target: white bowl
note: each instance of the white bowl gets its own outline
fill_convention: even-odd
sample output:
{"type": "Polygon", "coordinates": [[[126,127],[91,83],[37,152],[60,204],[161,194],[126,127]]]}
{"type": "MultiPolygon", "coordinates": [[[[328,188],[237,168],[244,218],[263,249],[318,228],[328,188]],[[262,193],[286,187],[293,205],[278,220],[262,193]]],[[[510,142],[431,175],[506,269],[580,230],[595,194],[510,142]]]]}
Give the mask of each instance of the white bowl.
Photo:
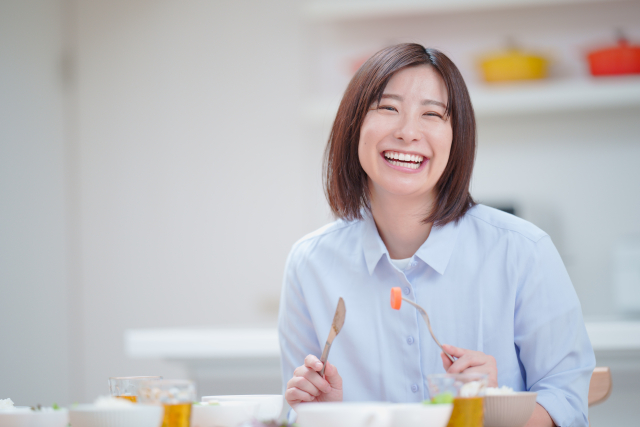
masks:
{"type": "Polygon", "coordinates": [[[484,423],[485,427],[521,427],[525,425],[531,416],[535,408],[537,393],[533,392],[518,392],[511,394],[484,396],[484,423]]]}
{"type": "Polygon", "coordinates": [[[69,419],[71,427],[158,427],[161,425],[163,416],[163,407],[159,405],[136,404],[129,407],[110,408],[100,407],[93,405],[78,405],[69,409],[69,419]]]}
{"type": "Polygon", "coordinates": [[[31,411],[29,407],[15,407],[11,409],[5,409],[0,412],[0,426],[5,427],[29,427],[32,419],[33,411],[31,411]]]}
{"type": "Polygon", "coordinates": [[[223,396],[206,396],[202,397],[202,402],[218,401],[221,402],[229,402],[233,401],[254,402],[259,404],[259,408],[255,416],[260,421],[267,421],[276,420],[279,418],[282,411],[284,400],[282,395],[225,395],[223,396]]]}
{"type": "Polygon", "coordinates": [[[63,409],[33,412],[29,407],[16,407],[15,409],[6,411],[0,411],[0,426],[5,427],[66,427],[68,424],[68,413],[67,409],[63,409]]]}
{"type": "Polygon", "coordinates": [[[238,401],[234,402],[220,402],[218,406],[200,405],[194,405],[192,409],[191,427],[235,427],[245,422],[252,420],[258,412],[259,406],[258,402],[244,401],[238,401]]]}
{"type": "Polygon", "coordinates": [[[422,403],[414,403],[410,404],[391,404],[390,408],[392,415],[391,427],[444,427],[448,424],[454,404],[436,404],[426,405],[422,403]]]}
{"type": "Polygon", "coordinates": [[[302,427],[391,427],[391,417],[390,404],[381,402],[331,402],[329,403],[303,403],[296,406],[295,409],[298,417],[296,423],[302,427]]]}

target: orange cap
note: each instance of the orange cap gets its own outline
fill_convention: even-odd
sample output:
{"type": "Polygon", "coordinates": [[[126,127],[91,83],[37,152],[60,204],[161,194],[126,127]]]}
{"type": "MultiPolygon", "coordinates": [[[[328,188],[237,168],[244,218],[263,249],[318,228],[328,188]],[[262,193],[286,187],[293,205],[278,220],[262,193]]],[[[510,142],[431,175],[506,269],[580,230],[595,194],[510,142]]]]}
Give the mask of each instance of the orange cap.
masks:
{"type": "Polygon", "coordinates": [[[391,290],[391,307],[396,310],[399,310],[401,306],[402,302],[402,295],[401,288],[399,287],[393,287],[391,290]]]}

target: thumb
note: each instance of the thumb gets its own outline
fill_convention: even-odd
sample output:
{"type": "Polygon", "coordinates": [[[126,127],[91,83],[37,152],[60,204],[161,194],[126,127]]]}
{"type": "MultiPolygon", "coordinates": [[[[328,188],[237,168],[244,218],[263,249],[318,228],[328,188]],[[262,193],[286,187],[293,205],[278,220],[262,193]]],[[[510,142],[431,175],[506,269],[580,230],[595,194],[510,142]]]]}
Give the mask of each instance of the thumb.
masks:
{"type": "Polygon", "coordinates": [[[338,372],[337,368],[333,365],[326,361],[325,374],[325,380],[330,384],[332,388],[342,390],[342,379],[338,372]]]}

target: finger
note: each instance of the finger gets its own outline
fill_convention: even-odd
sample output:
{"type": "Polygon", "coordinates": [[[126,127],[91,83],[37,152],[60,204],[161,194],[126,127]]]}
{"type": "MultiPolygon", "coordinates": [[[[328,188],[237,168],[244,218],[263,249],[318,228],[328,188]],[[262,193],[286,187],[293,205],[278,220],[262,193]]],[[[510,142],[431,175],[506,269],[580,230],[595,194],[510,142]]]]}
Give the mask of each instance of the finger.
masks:
{"type": "Polygon", "coordinates": [[[480,366],[484,364],[486,360],[478,355],[477,352],[468,352],[463,356],[456,360],[447,371],[449,373],[460,373],[467,369],[471,367],[480,366]]]}
{"type": "Polygon", "coordinates": [[[443,362],[443,366],[445,370],[447,372],[453,363],[444,353],[445,352],[441,352],[440,355],[443,362]]]}
{"type": "Polygon", "coordinates": [[[325,374],[325,378],[330,387],[334,389],[342,390],[342,379],[338,372],[338,368],[328,362],[326,362],[325,374]]]}
{"type": "Polygon", "coordinates": [[[305,359],[305,366],[312,369],[316,371],[320,371],[322,369],[323,365],[317,357],[313,355],[307,355],[305,359]]]}
{"type": "MultiPolygon", "coordinates": [[[[319,396],[323,392],[311,382],[307,379],[303,377],[294,377],[287,383],[287,387],[290,388],[294,387],[306,392],[315,397],[319,396]]],[[[313,375],[318,376],[318,373],[312,373],[313,375]]],[[[330,388],[327,383],[327,387],[330,388]]]]}
{"type": "Polygon", "coordinates": [[[313,373],[317,372],[315,370],[305,366],[300,366],[294,370],[294,376],[305,377],[309,372],[313,373]]]}
{"type": "Polygon", "coordinates": [[[309,402],[314,400],[314,397],[307,393],[294,387],[286,390],[285,395],[286,400],[290,403],[291,407],[292,406],[298,403],[305,402],[309,402]]]}
{"type": "MultiPolygon", "coordinates": [[[[307,373],[304,375],[304,379],[307,381],[320,391],[326,393],[330,392],[332,388],[330,384],[326,379],[319,375],[319,373],[315,371],[309,369],[307,373]]],[[[326,375],[326,369],[325,372],[326,375]]]]}
{"type": "Polygon", "coordinates": [[[471,350],[469,350],[461,348],[446,344],[441,345],[445,351],[451,355],[457,358],[459,358],[465,355],[465,354],[471,350]]]}

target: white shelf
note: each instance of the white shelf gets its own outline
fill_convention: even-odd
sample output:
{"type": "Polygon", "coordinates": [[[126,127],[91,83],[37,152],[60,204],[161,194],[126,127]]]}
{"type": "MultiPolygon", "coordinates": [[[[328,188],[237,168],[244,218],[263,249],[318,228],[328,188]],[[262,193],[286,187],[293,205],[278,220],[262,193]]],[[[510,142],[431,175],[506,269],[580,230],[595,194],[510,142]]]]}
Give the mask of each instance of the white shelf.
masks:
{"type": "MultiPolygon", "coordinates": [[[[534,113],[592,110],[613,108],[636,107],[640,106],[640,76],[626,76],[625,77],[584,79],[568,81],[564,80],[490,85],[469,88],[475,112],[478,117],[492,117],[522,115],[534,113]]],[[[326,126],[331,125],[337,111],[340,98],[337,96],[330,100],[322,100],[308,104],[303,117],[311,124],[326,126]]]]}
{"type": "Polygon", "coordinates": [[[474,88],[470,88],[473,105],[477,115],[482,116],[512,115],[533,113],[590,110],[630,107],[640,106],[640,78],[635,76],[627,76],[611,78],[600,78],[566,81],[544,81],[532,83],[488,86],[474,88]]]}
{"type": "Polygon", "coordinates": [[[127,330],[124,335],[125,353],[132,358],[187,359],[235,359],[258,358],[278,358],[280,354],[278,335],[276,328],[250,328],[248,329],[157,329],[127,330]]]}
{"type": "MultiPolygon", "coordinates": [[[[163,329],[129,330],[124,333],[125,352],[129,357],[179,360],[230,359],[242,360],[253,359],[278,359],[280,354],[278,335],[276,328],[256,328],[252,329],[163,329]]],[[[640,350],[640,321],[586,321],[586,328],[595,351],[617,351],[640,350]]]]}
{"type": "Polygon", "coordinates": [[[328,1],[317,0],[306,4],[303,10],[306,16],[313,20],[326,21],[332,21],[362,19],[372,19],[435,13],[451,13],[477,10],[522,7],[543,6],[549,6],[567,4],[600,3],[613,0],[444,0],[334,0],[328,1]]]}

